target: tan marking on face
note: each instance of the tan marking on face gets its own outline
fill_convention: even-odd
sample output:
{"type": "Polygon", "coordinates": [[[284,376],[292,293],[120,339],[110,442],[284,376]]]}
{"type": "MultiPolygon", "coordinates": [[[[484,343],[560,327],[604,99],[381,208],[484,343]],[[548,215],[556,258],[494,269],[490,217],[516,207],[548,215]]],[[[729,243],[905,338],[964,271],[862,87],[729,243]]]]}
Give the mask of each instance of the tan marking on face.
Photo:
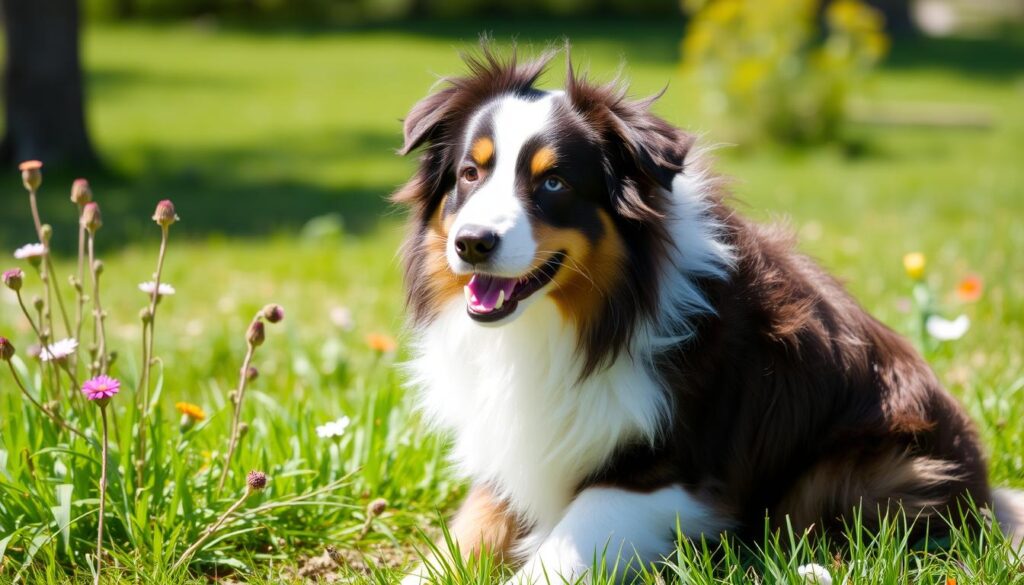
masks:
{"type": "Polygon", "coordinates": [[[625,257],[625,247],[609,215],[602,210],[598,213],[604,229],[599,241],[593,243],[577,230],[539,225],[534,230],[534,236],[540,250],[544,252],[541,256],[545,259],[555,252],[564,250],[567,256],[554,280],[550,294],[565,319],[581,324],[596,313],[609,294],[621,272],[622,263],[625,257]]]}
{"type": "Polygon", "coordinates": [[[484,166],[489,163],[494,154],[494,144],[491,138],[485,137],[481,137],[474,142],[471,149],[471,156],[478,166],[484,166]]]}
{"type": "Polygon", "coordinates": [[[531,160],[531,174],[536,177],[553,167],[557,160],[555,151],[550,147],[545,146],[539,149],[533,156],[531,160]]]}

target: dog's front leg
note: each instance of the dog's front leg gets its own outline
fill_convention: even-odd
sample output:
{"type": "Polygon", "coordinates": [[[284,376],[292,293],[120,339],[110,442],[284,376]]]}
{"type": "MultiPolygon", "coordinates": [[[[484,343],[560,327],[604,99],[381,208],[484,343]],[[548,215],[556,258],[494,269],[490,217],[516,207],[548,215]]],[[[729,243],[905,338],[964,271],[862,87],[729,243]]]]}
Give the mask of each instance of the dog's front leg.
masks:
{"type": "MultiPolygon", "coordinates": [[[[514,539],[520,534],[520,526],[515,516],[509,509],[506,503],[496,497],[488,486],[478,485],[471,489],[465,501],[449,524],[449,533],[452,539],[458,546],[462,558],[466,559],[483,554],[492,554],[497,562],[501,562],[512,546],[514,539]]],[[[436,546],[438,553],[447,558],[441,559],[428,557],[426,561],[430,568],[422,565],[402,581],[402,585],[416,585],[429,582],[430,572],[441,573],[443,565],[450,561],[451,554],[445,541],[441,540],[436,546]]]]}
{"type": "Polygon", "coordinates": [[[711,509],[695,499],[682,487],[674,485],[650,492],[638,492],[608,487],[591,487],[582,491],[568,507],[562,519],[546,537],[526,563],[512,578],[508,585],[536,585],[589,582],[591,574],[596,571],[622,578],[638,569],[640,564],[659,561],[674,549],[676,522],[687,536],[716,536],[724,527],[722,519],[715,516],[711,509]]]}

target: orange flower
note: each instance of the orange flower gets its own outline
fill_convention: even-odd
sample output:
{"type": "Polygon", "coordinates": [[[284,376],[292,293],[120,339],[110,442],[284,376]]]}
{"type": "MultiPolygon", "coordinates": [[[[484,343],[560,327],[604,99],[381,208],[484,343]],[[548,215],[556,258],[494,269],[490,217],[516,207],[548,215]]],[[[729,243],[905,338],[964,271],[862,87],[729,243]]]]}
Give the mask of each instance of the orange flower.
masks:
{"type": "Polygon", "coordinates": [[[959,283],[956,289],[957,297],[963,302],[973,302],[977,301],[981,298],[983,290],[983,284],[982,280],[979,276],[971,274],[964,277],[959,283]]]}
{"type": "Polygon", "coordinates": [[[174,407],[181,413],[197,421],[205,420],[206,414],[200,406],[186,402],[177,402],[174,407]]]}
{"type": "Polygon", "coordinates": [[[397,343],[395,339],[385,334],[374,333],[367,335],[366,340],[369,347],[374,350],[381,353],[390,353],[395,351],[397,347],[397,343]]]}
{"type": "Polygon", "coordinates": [[[947,577],[946,581],[946,585],[957,585],[957,581],[956,578],[952,577],[947,577]]]}

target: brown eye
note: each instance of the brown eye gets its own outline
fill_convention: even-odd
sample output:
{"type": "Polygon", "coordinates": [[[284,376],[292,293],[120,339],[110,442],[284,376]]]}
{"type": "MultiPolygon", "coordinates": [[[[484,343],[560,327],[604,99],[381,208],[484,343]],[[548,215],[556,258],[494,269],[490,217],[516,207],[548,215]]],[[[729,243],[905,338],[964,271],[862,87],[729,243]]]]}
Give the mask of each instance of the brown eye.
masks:
{"type": "Polygon", "coordinates": [[[463,169],[461,173],[461,178],[468,182],[475,182],[479,179],[479,174],[477,169],[473,167],[468,167],[463,169]]]}

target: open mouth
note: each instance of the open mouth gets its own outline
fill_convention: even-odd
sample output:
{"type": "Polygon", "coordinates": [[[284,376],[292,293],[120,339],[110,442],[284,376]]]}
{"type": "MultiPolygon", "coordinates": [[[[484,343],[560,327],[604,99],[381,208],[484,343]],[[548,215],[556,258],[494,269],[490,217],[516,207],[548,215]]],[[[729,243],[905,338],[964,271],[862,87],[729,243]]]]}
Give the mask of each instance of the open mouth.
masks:
{"type": "Polygon", "coordinates": [[[484,274],[474,274],[464,289],[469,317],[477,321],[488,323],[500,320],[514,312],[520,302],[535,293],[549,283],[557,273],[565,257],[565,252],[557,252],[542,265],[524,276],[511,278],[484,274]]]}

